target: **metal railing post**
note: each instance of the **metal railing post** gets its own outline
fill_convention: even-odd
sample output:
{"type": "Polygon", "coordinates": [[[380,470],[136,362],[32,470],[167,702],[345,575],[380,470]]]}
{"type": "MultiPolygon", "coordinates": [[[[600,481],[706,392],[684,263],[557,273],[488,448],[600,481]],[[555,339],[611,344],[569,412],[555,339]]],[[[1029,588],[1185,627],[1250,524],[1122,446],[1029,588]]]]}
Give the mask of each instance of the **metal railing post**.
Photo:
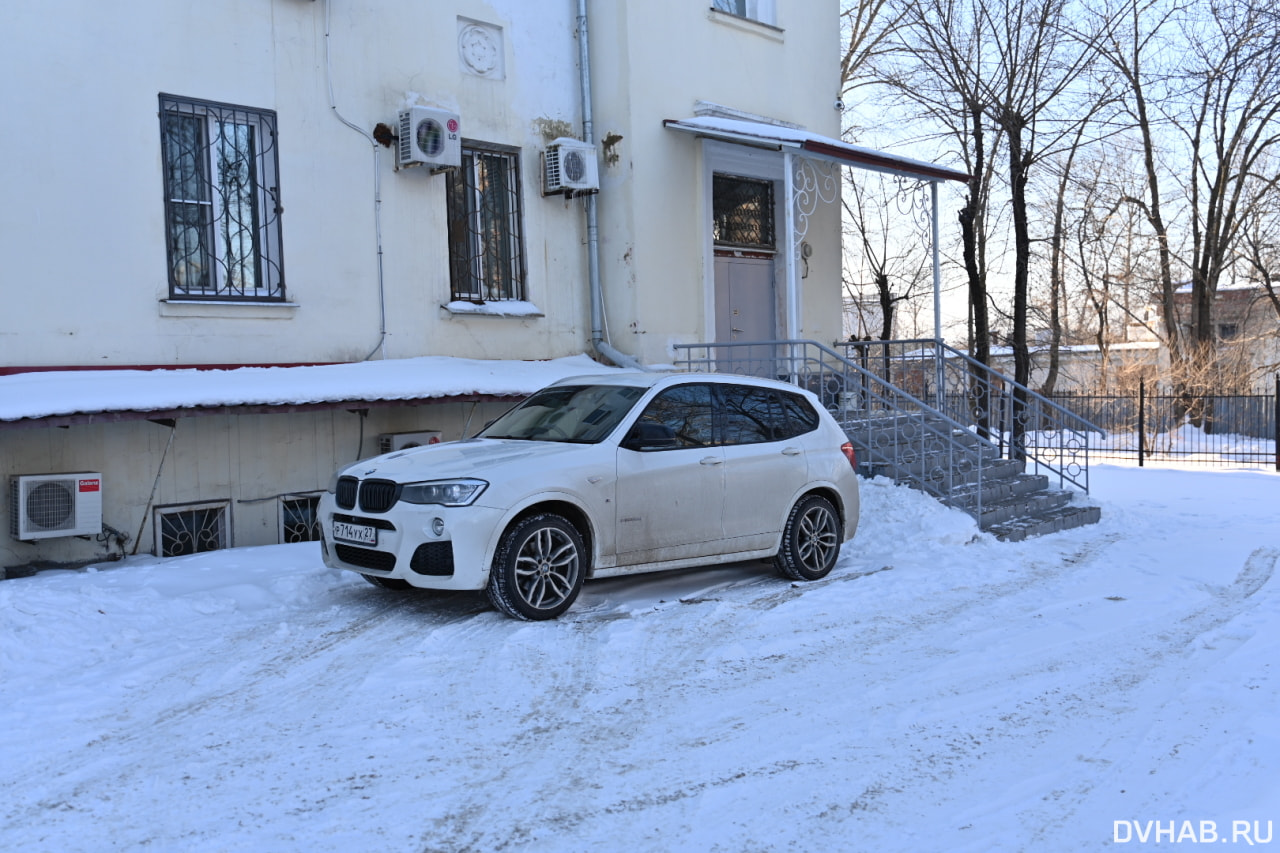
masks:
{"type": "Polygon", "coordinates": [[[1140,379],[1139,390],[1138,423],[1138,463],[1139,467],[1144,467],[1145,433],[1145,380],[1140,379]]]}

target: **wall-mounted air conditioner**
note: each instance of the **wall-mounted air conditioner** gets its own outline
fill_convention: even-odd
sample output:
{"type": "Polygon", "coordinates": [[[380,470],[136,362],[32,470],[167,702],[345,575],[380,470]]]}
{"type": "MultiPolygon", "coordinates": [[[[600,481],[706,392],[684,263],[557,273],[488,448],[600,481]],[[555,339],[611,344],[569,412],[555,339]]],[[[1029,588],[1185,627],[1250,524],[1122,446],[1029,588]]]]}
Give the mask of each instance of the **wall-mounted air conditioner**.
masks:
{"type": "Polygon", "coordinates": [[[461,165],[460,115],[441,109],[415,106],[399,112],[398,161],[400,167],[426,165],[438,168],[456,167],[461,165]]]}
{"type": "Polygon", "coordinates": [[[93,535],[102,533],[102,479],[100,473],[73,473],[67,474],[15,476],[10,479],[10,508],[11,535],[17,540],[31,540],[59,537],[93,535]]]}
{"type": "Polygon", "coordinates": [[[560,194],[575,195],[598,192],[599,184],[597,156],[595,146],[572,138],[561,137],[554,140],[549,144],[543,156],[544,195],[560,194]]]}
{"type": "Polygon", "coordinates": [[[438,431],[418,431],[387,434],[379,435],[379,452],[383,454],[399,450],[439,443],[442,439],[442,433],[438,431]]]}

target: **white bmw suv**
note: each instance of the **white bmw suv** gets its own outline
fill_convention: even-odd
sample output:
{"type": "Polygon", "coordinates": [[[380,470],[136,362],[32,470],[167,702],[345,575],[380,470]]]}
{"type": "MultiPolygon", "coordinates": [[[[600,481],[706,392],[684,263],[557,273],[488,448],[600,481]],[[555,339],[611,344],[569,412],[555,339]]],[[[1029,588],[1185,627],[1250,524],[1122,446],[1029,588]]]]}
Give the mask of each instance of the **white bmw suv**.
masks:
{"type": "Polygon", "coordinates": [[[831,572],[842,544],[854,535],[859,517],[859,494],[853,446],[811,393],[782,382],[718,374],[620,373],[564,379],[532,395],[471,439],[408,449],[367,459],[339,471],[320,503],[323,557],[327,566],[354,571],[381,587],[486,591],[494,606],[513,617],[532,620],[556,618],[573,604],[585,579],[771,557],[782,576],[813,581],[831,572]]]}

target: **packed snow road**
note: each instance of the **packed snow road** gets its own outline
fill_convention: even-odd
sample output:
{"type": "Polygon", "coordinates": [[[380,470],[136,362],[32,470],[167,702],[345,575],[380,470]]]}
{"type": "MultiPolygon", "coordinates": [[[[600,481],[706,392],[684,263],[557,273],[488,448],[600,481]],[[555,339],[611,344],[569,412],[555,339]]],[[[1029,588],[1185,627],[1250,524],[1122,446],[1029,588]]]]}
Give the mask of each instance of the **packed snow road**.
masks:
{"type": "Polygon", "coordinates": [[[1102,467],[1093,476],[1103,524],[1026,543],[1004,544],[978,534],[970,518],[880,480],[863,484],[863,525],[830,578],[811,584],[786,583],[761,564],[589,583],[577,605],[557,622],[530,624],[499,617],[479,594],[392,593],[322,567],[314,545],[235,550],[164,561],[150,559],[0,582],[0,845],[11,850],[355,851],[800,850],[1094,850],[1156,828],[1174,835],[1212,820],[1222,841],[1261,843],[1280,816],[1280,596],[1274,576],[1280,552],[1280,477],[1259,473],[1158,471],[1102,467]]]}

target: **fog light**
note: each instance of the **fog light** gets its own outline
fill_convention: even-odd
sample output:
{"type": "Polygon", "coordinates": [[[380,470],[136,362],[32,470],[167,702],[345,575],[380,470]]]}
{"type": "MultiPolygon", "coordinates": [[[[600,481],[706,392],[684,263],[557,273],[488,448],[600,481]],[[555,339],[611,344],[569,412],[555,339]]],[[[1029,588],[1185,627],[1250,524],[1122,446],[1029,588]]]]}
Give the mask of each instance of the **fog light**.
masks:
{"type": "Polygon", "coordinates": [[[431,531],[435,536],[439,537],[443,535],[445,530],[445,524],[443,519],[439,517],[432,518],[431,527],[431,531]]]}

